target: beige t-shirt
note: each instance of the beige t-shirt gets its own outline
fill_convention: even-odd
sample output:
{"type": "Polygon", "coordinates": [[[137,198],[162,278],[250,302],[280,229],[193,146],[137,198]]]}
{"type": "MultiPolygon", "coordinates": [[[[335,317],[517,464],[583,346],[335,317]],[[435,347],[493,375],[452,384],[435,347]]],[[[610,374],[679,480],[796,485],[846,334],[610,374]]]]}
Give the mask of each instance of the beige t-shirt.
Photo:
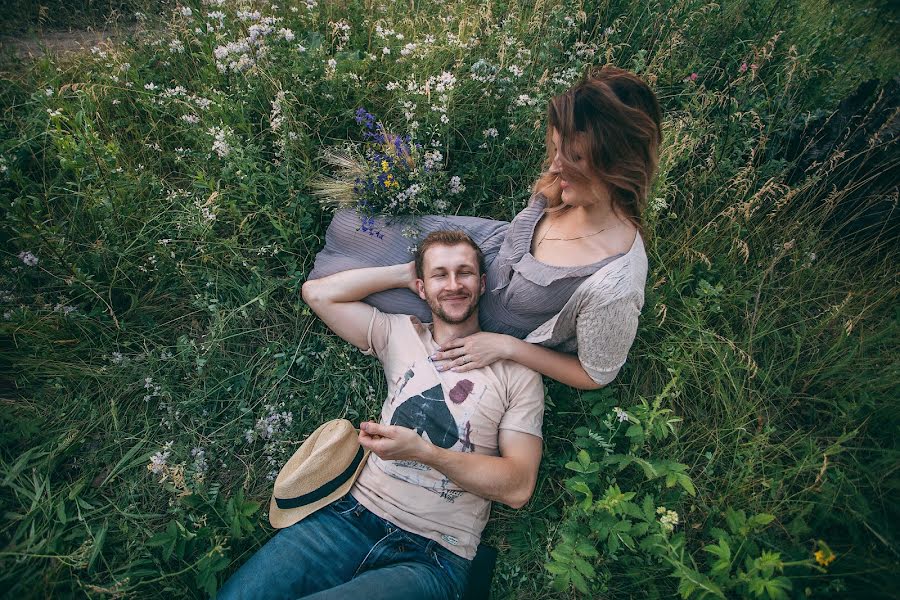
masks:
{"type": "MultiPolygon", "coordinates": [[[[389,315],[374,309],[368,339],[370,350],[382,362],[388,386],[388,396],[382,408],[381,423],[412,428],[433,444],[449,450],[499,456],[499,429],[507,429],[541,437],[544,404],[542,380],[538,373],[512,361],[502,360],[483,368],[461,373],[439,372],[429,358],[438,349],[429,327],[410,315],[389,315]]],[[[473,558],[490,511],[490,501],[462,489],[437,470],[416,461],[386,461],[372,453],[352,490],[353,496],[370,511],[403,529],[433,540],[466,559],[473,558]]]]}

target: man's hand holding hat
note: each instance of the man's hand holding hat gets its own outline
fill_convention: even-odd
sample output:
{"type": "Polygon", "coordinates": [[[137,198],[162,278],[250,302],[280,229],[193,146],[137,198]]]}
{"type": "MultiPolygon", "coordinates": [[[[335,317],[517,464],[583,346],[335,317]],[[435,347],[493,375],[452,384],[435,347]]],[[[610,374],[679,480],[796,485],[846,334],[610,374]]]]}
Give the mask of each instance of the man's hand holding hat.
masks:
{"type": "Polygon", "coordinates": [[[362,446],[384,460],[413,460],[421,462],[427,462],[427,455],[434,446],[424,439],[415,431],[406,427],[390,425],[384,425],[371,421],[360,423],[359,441],[362,446]]]}

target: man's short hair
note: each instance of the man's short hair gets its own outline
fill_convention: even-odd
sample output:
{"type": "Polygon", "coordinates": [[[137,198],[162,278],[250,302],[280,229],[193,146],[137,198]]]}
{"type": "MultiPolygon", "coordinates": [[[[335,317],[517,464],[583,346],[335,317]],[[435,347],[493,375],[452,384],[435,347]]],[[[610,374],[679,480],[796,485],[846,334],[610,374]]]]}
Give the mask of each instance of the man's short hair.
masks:
{"type": "Polygon", "coordinates": [[[415,254],[415,264],[417,276],[421,279],[424,278],[424,257],[426,252],[430,247],[438,245],[449,246],[453,246],[463,244],[469,245],[475,252],[479,270],[478,276],[481,276],[486,270],[485,265],[484,256],[480,248],[472,239],[469,235],[460,230],[440,230],[429,233],[418,245],[415,254]]]}

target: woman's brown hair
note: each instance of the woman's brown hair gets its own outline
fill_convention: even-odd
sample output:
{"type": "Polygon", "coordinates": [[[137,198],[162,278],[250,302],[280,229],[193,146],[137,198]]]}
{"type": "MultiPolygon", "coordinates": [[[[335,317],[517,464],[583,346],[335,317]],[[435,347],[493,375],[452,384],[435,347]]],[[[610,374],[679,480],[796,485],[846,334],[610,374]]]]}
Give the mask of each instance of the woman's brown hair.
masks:
{"type": "Polygon", "coordinates": [[[535,184],[534,191],[544,193],[548,200],[548,208],[556,208],[561,202],[558,176],[548,171],[556,153],[553,141],[553,131],[558,132],[562,143],[560,150],[562,169],[566,179],[588,181],[592,175],[601,180],[608,188],[614,210],[642,230],[642,215],[651,184],[656,171],[661,140],[661,110],[655,95],[646,83],[631,72],[611,66],[605,66],[586,74],[580,82],[562,94],[553,98],[548,105],[547,150],[544,171],[535,184]],[[575,166],[573,146],[577,134],[582,134],[584,142],[582,151],[592,171],[586,174],[575,166]]]}

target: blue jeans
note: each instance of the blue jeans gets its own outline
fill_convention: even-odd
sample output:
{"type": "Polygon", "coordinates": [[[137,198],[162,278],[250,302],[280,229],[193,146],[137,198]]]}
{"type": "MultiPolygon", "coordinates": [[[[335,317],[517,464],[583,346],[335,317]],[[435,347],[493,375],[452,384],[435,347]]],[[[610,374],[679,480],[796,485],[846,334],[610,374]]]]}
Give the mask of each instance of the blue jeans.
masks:
{"type": "Polygon", "coordinates": [[[220,600],[255,599],[287,599],[308,598],[318,600],[350,598],[360,600],[430,599],[441,600],[457,600],[462,597],[471,562],[454,554],[434,541],[404,530],[370,512],[349,493],[290,527],[280,530],[231,577],[217,595],[220,600]]]}

